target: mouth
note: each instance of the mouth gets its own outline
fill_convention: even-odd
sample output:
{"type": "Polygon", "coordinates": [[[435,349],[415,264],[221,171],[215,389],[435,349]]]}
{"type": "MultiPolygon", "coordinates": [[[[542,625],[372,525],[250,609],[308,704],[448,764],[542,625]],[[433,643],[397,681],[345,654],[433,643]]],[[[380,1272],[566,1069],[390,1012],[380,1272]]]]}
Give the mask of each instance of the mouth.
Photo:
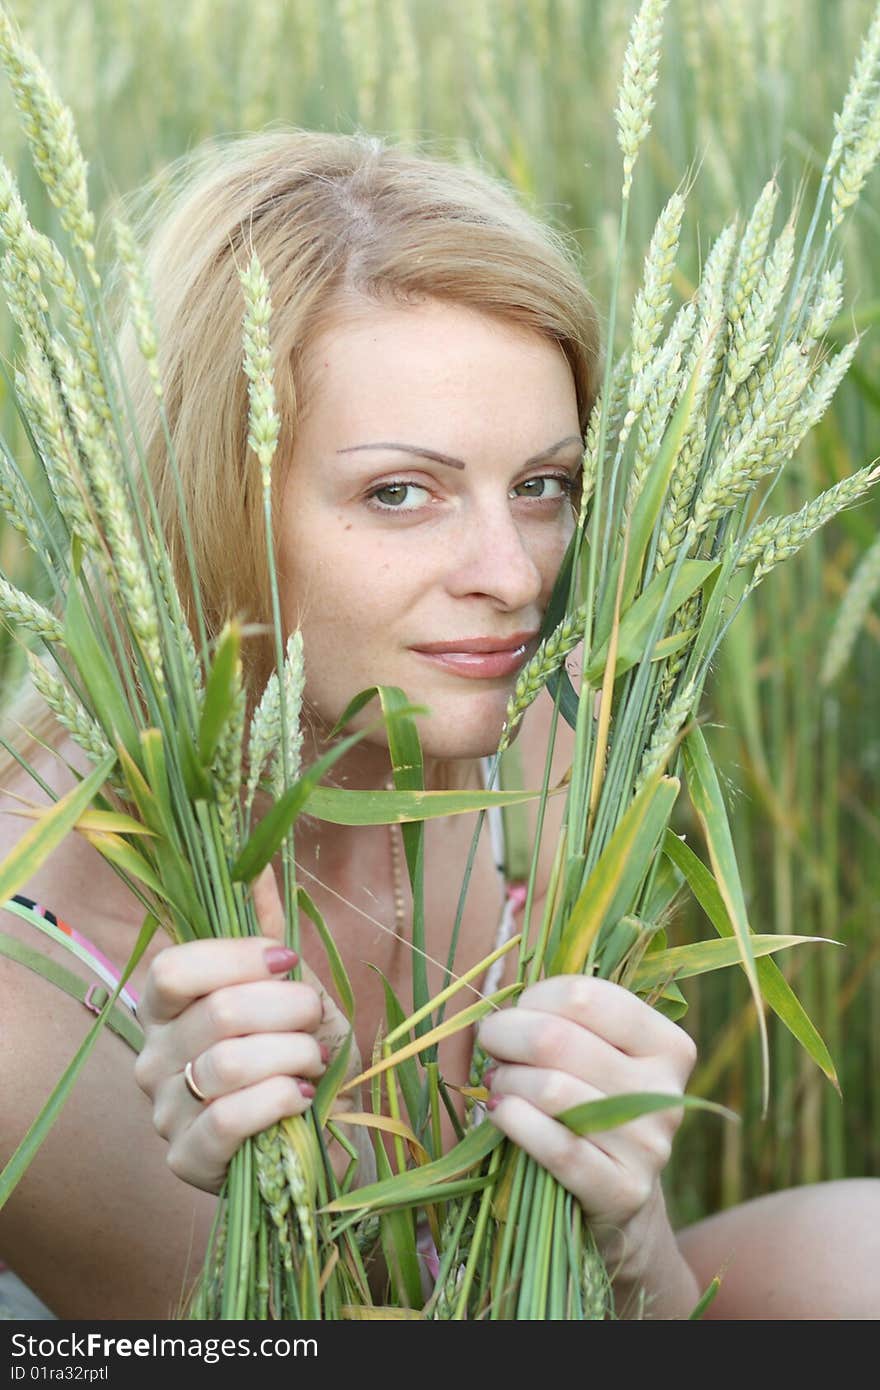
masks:
{"type": "Polygon", "coordinates": [[[456,675],[470,679],[489,679],[506,677],[515,673],[532,656],[537,644],[537,632],[514,633],[510,638],[480,637],[428,644],[410,649],[418,656],[456,675]]]}

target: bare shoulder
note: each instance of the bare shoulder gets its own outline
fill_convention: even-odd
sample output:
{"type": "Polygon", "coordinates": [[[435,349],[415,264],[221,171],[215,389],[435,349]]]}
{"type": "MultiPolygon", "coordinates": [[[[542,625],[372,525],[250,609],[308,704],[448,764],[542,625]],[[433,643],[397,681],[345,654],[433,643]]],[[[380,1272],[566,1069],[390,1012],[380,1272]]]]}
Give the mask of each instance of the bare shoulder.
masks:
{"type": "MultiPolygon", "coordinates": [[[[0,862],[6,857],[34,823],[22,813],[32,808],[48,808],[54,799],[64,795],[76,786],[76,775],[92,770],[84,755],[67,739],[59,741],[57,748],[39,747],[30,751],[29,762],[35,777],[22,767],[13,766],[0,785],[0,862]]],[[[36,869],[30,881],[31,893],[24,884],[21,891],[53,906],[53,900],[44,893],[58,878],[59,866],[67,873],[73,872],[75,881],[68,888],[76,889],[80,882],[95,885],[95,872],[102,870],[99,886],[105,874],[113,875],[100,858],[80,837],[72,833],[53,854],[36,869]]]]}
{"type": "MultiPolygon", "coordinates": [[[[58,1317],[79,1320],[93,1318],[168,1318],[204,1255],[215,1199],[180,1182],[167,1167],[164,1143],[153,1129],[151,1107],[133,1079],[134,1052],[118,1038],[104,1031],[42,1146],[0,1214],[0,1247],[3,1257],[58,1317]]],[[[95,1019],[83,1006],[43,979],[0,957],[0,986],[3,996],[3,1106],[0,1115],[0,1162],[6,1164],[47,1101],[95,1019]]]]}
{"type": "MultiPolygon", "coordinates": [[[[114,1034],[103,1033],[43,1146],[0,1214],[0,1251],[13,1269],[62,1317],[165,1317],[186,1286],[188,1265],[201,1257],[214,1201],[184,1185],[167,1168],[164,1145],[153,1129],[150,1107],[133,1079],[134,1052],[114,1034]]],[[[0,952],[0,1015],[3,1025],[0,1164],[6,1164],[40,1112],[94,1021],[93,1013],[43,977],[0,952]]],[[[71,835],[19,890],[77,926],[113,961],[123,965],[133,945],[137,904],[101,858],[78,835],[71,835]]],[[[19,796],[44,806],[51,800],[22,770],[15,770],[5,778],[0,798],[0,860],[4,859],[32,823],[10,813],[20,807],[19,796]]],[[[0,905],[0,931],[91,982],[95,978],[70,954],[0,905]]],[[[40,750],[31,763],[57,796],[74,786],[75,776],[47,751],[40,750]]]]}
{"type": "MultiPolygon", "coordinates": [[[[143,908],[114,870],[82,836],[72,831],[16,890],[46,907],[89,939],[117,966],[123,966],[132,950],[143,915],[143,908]]],[[[24,804],[47,808],[53,800],[24,769],[14,768],[0,787],[0,862],[4,861],[34,823],[20,814],[24,804]]],[[[83,774],[91,768],[81,751],[68,741],[59,743],[57,751],[39,748],[30,759],[33,769],[55,797],[62,796],[77,784],[73,770],[83,774]]],[[[34,943],[34,929],[25,926],[0,906],[0,930],[34,943]]],[[[81,970],[68,952],[41,937],[40,949],[74,970],[81,970]]],[[[146,967],[144,963],[135,976],[135,988],[142,979],[146,967]]],[[[147,963],[166,941],[161,941],[148,953],[147,963]]]]}

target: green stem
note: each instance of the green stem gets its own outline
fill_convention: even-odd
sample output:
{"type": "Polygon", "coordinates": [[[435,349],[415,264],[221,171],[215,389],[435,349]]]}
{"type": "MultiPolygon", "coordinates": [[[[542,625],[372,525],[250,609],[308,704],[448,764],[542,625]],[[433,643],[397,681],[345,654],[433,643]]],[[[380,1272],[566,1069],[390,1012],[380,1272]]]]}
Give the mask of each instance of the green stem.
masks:
{"type": "MultiPolygon", "coordinates": [[[[263,507],[267,557],[272,603],[276,664],[280,698],[279,703],[283,776],[285,788],[292,785],[287,707],[284,685],[284,649],[282,620],[276,562],[271,497],[271,476],[267,468],[263,482],[263,507]]],[[[285,894],[286,944],[300,953],[298,901],[294,865],[294,842],[292,829],[285,840],[282,854],[285,894]]]]}
{"type": "MultiPolygon", "coordinates": [[[[599,436],[597,447],[597,469],[590,529],[591,539],[589,551],[585,597],[586,617],[582,658],[582,687],[579,703],[569,802],[569,854],[583,852],[583,844],[574,842],[573,838],[586,823],[586,803],[591,772],[588,747],[592,742],[592,694],[586,672],[592,641],[593,616],[596,611],[598,544],[602,532],[605,452],[607,440],[617,310],[630,201],[626,196],[622,201],[607,333],[605,370],[599,436]]],[[[607,555],[602,554],[602,573],[607,574],[607,555]]],[[[576,556],[573,577],[578,564],[576,556]]]]}
{"type": "MultiPolygon", "coordinates": [[[[453,1316],[454,1320],[467,1320],[468,1312],[468,1302],[478,1263],[480,1263],[487,1235],[488,1224],[491,1217],[495,1182],[491,1181],[481,1194],[479,1208],[468,1259],[464,1270],[460,1278],[457,1302],[453,1316]]],[[[504,1149],[503,1145],[493,1151],[488,1170],[491,1178],[496,1177],[504,1149]]]]}
{"type": "Polygon", "coordinates": [[[490,1320],[509,1320],[512,1303],[511,1291],[508,1287],[508,1276],[517,1230],[517,1223],[527,1164],[527,1156],[523,1150],[507,1145],[505,1149],[505,1161],[508,1166],[512,1165],[512,1176],[507,1211],[502,1227],[501,1243],[492,1293],[492,1298],[489,1314],[490,1320]]]}

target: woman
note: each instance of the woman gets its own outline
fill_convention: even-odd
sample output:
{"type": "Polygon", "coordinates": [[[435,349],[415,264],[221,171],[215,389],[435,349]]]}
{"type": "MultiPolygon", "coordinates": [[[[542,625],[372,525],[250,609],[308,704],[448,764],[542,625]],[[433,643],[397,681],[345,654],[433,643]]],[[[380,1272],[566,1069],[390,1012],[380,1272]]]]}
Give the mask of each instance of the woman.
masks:
{"type": "MultiPolygon", "coordinates": [[[[596,389],[596,315],[563,243],[485,176],[356,138],[300,133],[241,142],[199,170],[152,242],[167,404],[194,530],[197,564],[214,628],[230,610],[260,621],[269,613],[257,478],[246,467],[246,395],[240,368],[240,265],[254,246],[271,282],[281,430],[276,477],[276,546],[286,626],[302,629],[306,659],[305,762],[322,751],[327,734],[355,691],[377,683],[400,686],[431,713],[419,719],[428,786],[479,786],[482,759],[495,749],[515,671],[530,654],[571,529],[584,430],[596,389]]],[[[134,976],[147,1043],[136,1065],[121,1041],[106,1035],[40,1155],[3,1214],[0,1243],[11,1263],[61,1317],[166,1317],[200,1263],[224,1170],[239,1143],[283,1115],[305,1111],[342,1027],[317,937],[304,922],[301,952],[315,973],[295,983],[280,937],[278,893],[270,870],[254,890],[265,938],[153,947],[134,976]]],[[[674,1237],[659,1184],[678,1117],[666,1111],[605,1135],[575,1140],[552,1115],[599,1094],[636,1090],[683,1091],[696,1055],[684,1031],[606,981],[564,977],[541,982],[482,1025],[479,1040],[495,1062],[488,1107],[494,1121],[582,1200],[614,1274],[618,1309],[626,1314],[643,1290],[649,1317],[686,1317],[709,1278],[729,1263],[715,1316],[872,1316],[850,1262],[846,1295],[831,1302],[803,1274],[817,1228],[816,1266],[840,1272],[841,1227],[878,1198],[872,1184],[847,1184],[783,1195],[674,1237]],[[766,1232],[794,1223],[798,1240],[769,1257],[766,1232]]],[[[368,1057],[385,1008],[377,968],[406,999],[412,965],[398,831],[330,826],[303,817],[297,828],[298,874],[331,925],[357,997],[357,1046],[368,1057]]],[[[11,1153],[90,1021],[82,1009],[8,960],[0,959],[7,1036],[14,1039],[1,1144],[11,1153]]],[[[139,906],[91,849],[72,837],[24,890],[86,932],[111,961],[125,960],[141,917],[139,906]]],[[[426,826],[426,926],[429,984],[439,984],[473,824],[460,816],[426,826]]],[[[482,837],[455,962],[461,972],[487,955],[497,937],[500,893],[492,845],[482,837]]],[[[170,544],[180,554],[176,501],[163,471],[164,449],[132,353],[127,366],[170,544]]],[[[391,769],[385,741],[372,735],[334,768],[334,780],[351,788],[383,787],[391,769]]],[[[543,700],[526,715],[519,742],[526,785],[541,785],[550,703],[543,700]]],[[[454,1084],[466,1080],[473,1038],[460,1035],[441,1048],[441,1071],[454,1084]]],[[[551,800],[537,893],[546,891],[560,799],[551,800]]],[[[252,697],[266,680],[271,651],[254,639],[248,671],[252,697]]],[[[37,766],[59,792],[68,785],[62,764],[44,755],[37,766]]],[[[560,736],[554,757],[557,779],[571,760],[571,740],[560,736]]],[[[11,792],[31,791],[8,769],[2,783],[11,792]]]]}

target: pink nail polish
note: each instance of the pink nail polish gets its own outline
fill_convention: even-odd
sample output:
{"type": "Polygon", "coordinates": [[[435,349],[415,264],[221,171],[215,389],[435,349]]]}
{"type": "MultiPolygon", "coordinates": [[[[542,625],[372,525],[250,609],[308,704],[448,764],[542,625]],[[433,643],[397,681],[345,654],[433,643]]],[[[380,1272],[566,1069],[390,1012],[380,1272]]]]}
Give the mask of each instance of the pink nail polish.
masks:
{"type": "Polygon", "coordinates": [[[493,1079],[498,1069],[496,1065],[491,1067],[487,1068],[483,1075],[483,1083],[487,1088],[491,1087],[493,1079]]]}
{"type": "Polygon", "coordinates": [[[291,949],[283,946],[271,946],[264,953],[265,962],[269,971],[274,974],[279,974],[287,972],[299,962],[299,955],[291,949]]]}
{"type": "Polygon", "coordinates": [[[316,1092],[315,1086],[308,1082],[299,1080],[298,1085],[302,1095],[307,1099],[311,1099],[315,1096],[316,1092]]]}
{"type": "Polygon", "coordinates": [[[330,1054],[329,1047],[323,1041],[319,1046],[322,1062],[326,1065],[330,1058],[330,1054]]]}
{"type": "Polygon", "coordinates": [[[495,1109],[503,1098],[502,1096],[496,1095],[490,1095],[485,1103],[486,1105],[486,1109],[490,1111],[495,1109]]]}

